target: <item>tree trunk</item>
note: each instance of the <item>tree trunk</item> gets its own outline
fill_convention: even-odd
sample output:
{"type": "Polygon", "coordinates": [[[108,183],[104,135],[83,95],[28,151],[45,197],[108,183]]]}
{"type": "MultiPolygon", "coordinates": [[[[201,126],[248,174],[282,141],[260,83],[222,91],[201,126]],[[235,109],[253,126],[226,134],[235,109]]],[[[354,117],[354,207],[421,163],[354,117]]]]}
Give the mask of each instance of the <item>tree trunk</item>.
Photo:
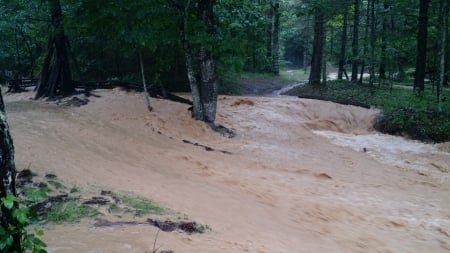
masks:
{"type": "Polygon", "coordinates": [[[439,78],[437,88],[438,110],[441,111],[442,109],[442,95],[443,87],[445,83],[446,79],[446,68],[447,62],[446,51],[448,44],[448,25],[449,5],[447,0],[440,0],[440,13],[439,17],[440,21],[440,32],[439,55],[439,78]]]}
{"type": "MultiPolygon", "coordinates": [[[[0,185],[0,199],[5,197],[8,195],[12,195],[16,196],[15,180],[16,174],[16,170],[14,160],[14,148],[12,139],[9,131],[9,127],[7,120],[4,103],[2,95],[0,90],[0,174],[1,178],[0,185]]],[[[5,208],[4,205],[1,205],[0,212],[0,223],[1,227],[6,228],[10,225],[15,225],[15,220],[10,209],[5,208]]],[[[21,234],[17,234],[13,236],[13,245],[8,250],[12,252],[21,252],[21,234]]]]}
{"type": "Polygon", "coordinates": [[[357,80],[358,71],[359,53],[358,55],[359,47],[358,43],[359,41],[359,29],[360,9],[360,1],[362,0],[355,0],[354,3],[354,13],[353,28],[352,49],[352,71],[351,80],[354,82],[358,81],[357,80]]]}
{"type": "Polygon", "coordinates": [[[370,72],[369,82],[370,86],[374,86],[375,72],[375,55],[376,29],[375,8],[375,0],[370,0],[370,10],[371,8],[370,15],[370,51],[370,67],[369,74],[370,72]]]}
{"type": "Polygon", "coordinates": [[[323,41],[324,19],[324,15],[321,13],[317,13],[314,18],[314,29],[313,50],[311,64],[311,70],[310,74],[309,83],[315,85],[319,85],[321,80],[321,74],[323,50],[323,41]]]}
{"type": "Polygon", "coordinates": [[[359,83],[362,84],[363,82],[364,73],[366,65],[366,61],[368,49],[369,40],[370,14],[370,0],[367,1],[366,16],[366,20],[364,32],[363,51],[362,60],[359,62],[361,63],[360,72],[359,83]]]}
{"type": "Polygon", "coordinates": [[[138,51],[138,53],[140,65],[142,79],[142,83],[144,91],[147,107],[148,110],[151,111],[153,111],[152,110],[149,93],[148,93],[146,81],[145,76],[144,66],[142,56],[141,51],[138,51]]]}
{"type": "Polygon", "coordinates": [[[64,33],[64,29],[62,21],[62,13],[59,0],[48,0],[51,15],[53,32],[49,40],[49,45],[47,55],[42,68],[40,82],[37,88],[37,92],[35,98],[46,97],[51,98],[57,96],[67,96],[73,93],[74,89],[73,83],[71,79],[71,74],[69,66],[69,60],[67,50],[67,39],[64,33]]]}
{"type": "Polygon", "coordinates": [[[420,0],[418,24],[417,44],[416,65],[414,79],[414,90],[418,90],[420,92],[424,91],[424,83],[426,68],[426,56],[428,24],[428,14],[429,0],[420,0]]]}
{"type": "Polygon", "coordinates": [[[389,6],[387,0],[384,0],[384,4],[383,5],[384,7],[382,24],[381,39],[381,54],[379,71],[379,75],[380,83],[386,79],[386,66],[387,56],[386,51],[387,47],[386,40],[386,34],[388,27],[388,22],[387,13],[389,9],[389,6]]]}
{"type": "Polygon", "coordinates": [[[279,74],[279,39],[280,19],[280,13],[279,9],[280,5],[278,0],[273,6],[274,23],[273,28],[273,39],[272,60],[272,72],[277,75],[279,74]]]}
{"type": "Polygon", "coordinates": [[[339,57],[338,77],[338,80],[342,80],[343,75],[345,66],[346,58],[346,53],[347,37],[348,17],[348,6],[345,6],[345,11],[343,17],[343,24],[341,38],[341,45],[339,57]]]}
{"type": "MultiPolygon", "coordinates": [[[[218,84],[216,79],[215,66],[215,60],[211,51],[207,46],[202,44],[199,51],[200,69],[200,90],[201,102],[203,110],[203,118],[202,120],[214,127],[215,116],[216,114],[218,91],[218,84]]],[[[199,0],[198,5],[198,14],[199,20],[205,24],[207,34],[211,37],[214,36],[214,14],[213,9],[215,0],[199,0]]]]}
{"type": "Polygon", "coordinates": [[[195,73],[193,60],[192,51],[186,32],[187,28],[187,10],[189,7],[189,1],[188,3],[179,15],[181,15],[180,19],[179,30],[183,47],[185,59],[186,70],[191,90],[191,93],[193,102],[192,117],[197,120],[203,120],[203,110],[201,102],[200,92],[198,82],[196,76],[195,78],[195,73]]]}
{"type": "Polygon", "coordinates": [[[272,7],[268,9],[267,14],[266,36],[266,55],[268,59],[271,59],[272,57],[273,38],[273,9],[272,7]]]}
{"type": "Polygon", "coordinates": [[[321,55],[322,61],[322,85],[326,85],[327,83],[327,65],[325,48],[326,42],[326,30],[325,23],[323,29],[323,30],[321,38],[322,52],[322,57],[321,55]]]}

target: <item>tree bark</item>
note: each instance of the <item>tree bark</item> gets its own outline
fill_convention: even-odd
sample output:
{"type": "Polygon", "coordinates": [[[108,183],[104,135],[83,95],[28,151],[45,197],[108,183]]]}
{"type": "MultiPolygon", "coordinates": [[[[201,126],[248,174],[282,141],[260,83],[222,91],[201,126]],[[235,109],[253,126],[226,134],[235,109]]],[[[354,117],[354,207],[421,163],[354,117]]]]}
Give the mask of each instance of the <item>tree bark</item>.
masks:
{"type": "MultiPolygon", "coordinates": [[[[14,147],[12,139],[10,134],[9,127],[7,120],[3,98],[0,89],[0,175],[1,179],[0,186],[0,199],[10,195],[16,196],[16,187],[15,185],[16,171],[14,159],[14,147]]],[[[0,224],[3,228],[7,228],[10,225],[14,225],[15,223],[11,210],[4,207],[4,205],[1,205],[0,212],[0,224]]],[[[13,236],[13,245],[8,249],[12,252],[21,252],[21,234],[17,234],[13,236]]]]}
{"type": "Polygon", "coordinates": [[[352,70],[351,81],[355,82],[357,81],[358,71],[359,53],[358,55],[359,47],[359,43],[358,45],[359,39],[359,29],[360,9],[360,1],[362,0],[355,0],[354,3],[354,13],[353,28],[352,49],[352,70]]]}
{"type": "Polygon", "coordinates": [[[359,83],[362,84],[363,82],[364,73],[366,65],[366,60],[368,51],[370,23],[370,0],[367,1],[366,16],[366,20],[364,32],[363,51],[362,60],[360,61],[361,65],[360,68],[360,72],[359,83]]]}
{"type": "MultiPolygon", "coordinates": [[[[200,93],[203,112],[203,118],[202,120],[214,127],[214,124],[217,106],[218,88],[218,84],[216,79],[215,66],[215,60],[212,51],[203,43],[200,47],[199,53],[200,67],[200,93]]],[[[199,0],[198,5],[198,18],[204,23],[208,37],[214,36],[214,14],[213,9],[215,0],[199,0]]]]}
{"type": "Polygon", "coordinates": [[[386,51],[387,47],[386,40],[386,34],[388,27],[388,22],[387,13],[389,9],[389,5],[387,1],[388,0],[384,0],[383,7],[384,7],[382,24],[381,39],[381,48],[380,46],[381,52],[380,60],[379,75],[380,83],[386,79],[386,74],[387,56],[386,51]]]}
{"type": "Polygon", "coordinates": [[[317,13],[314,18],[314,29],[313,50],[311,64],[311,70],[309,79],[309,83],[313,85],[319,85],[321,82],[321,74],[323,51],[323,41],[324,19],[324,15],[321,13],[317,13]]]}
{"type": "Polygon", "coordinates": [[[347,38],[348,18],[348,6],[345,6],[345,11],[343,17],[343,24],[341,38],[341,49],[340,47],[338,74],[338,80],[342,80],[345,66],[346,58],[346,52],[347,38]]]}
{"type": "Polygon", "coordinates": [[[440,32],[439,55],[439,78],[437,88],[438,110],[441,111],[442,109],[442,95],[443,87],[445,83],[446,79],[446,75],[447,57],[446,51],[448,44],[448,24],[449,8],[449,4],[447,0],[440,0],[440,13],[439,17],[440,21],[440,32]]]}
{"type": "Polygon", "coordinates": [[[142,55],[141,51],[138,51],[138,53],[140,65],[142,79],[142,83],[144,91],[147,107],[148,110],[151,111],[153,111],[152,110],[149,93],[148,93],[146,81],[145,76],[144,66],[143,62],[142,55]]]}
{"type": "Polygon", "coordinates": [[[52,98],[56,96],[66,96],[71,95],[74,91],[74,86],[71,78],[71,74],[69,66],[69,60],[67,50],[67,39],[65,35],[62,20],[62,14],[60,2],[59,0],[48,0],[51,16],[53,32],[49,40],[49,45],[47,55],[42,68],[40,82],[37,88],[37,92],[35,98],[46,97],[52,98]]]}
{"type": "Polygon", "coordinates": [[[414,89],[420,92],[424,91],[424,83],[426,68],[426,55],[427,43],[428,21],[428,14],[429,0],[420,0],[418,24],[417,44],[416,65],[414,79],[414,89]]]}
{"type": "Polygon", "coordinates": [[[369,82],[370,86],[374,86],[375,76],[375,53],[376,47],[375,49],[376,33],[376,28],[375,7],[375,0],[370,0],[370,28],[370,67],[369,74],[370,72],[369,82]]]}
{"type": "Polygon", "coordinates": [[[277,75],[279,74],[279,39],[280,19],[280,12],[279,10],[280,6],[279,1],[276,1],[273,7],[274,22],[273,29],[273,39],[272,60],[272,72],[277,75]]]}

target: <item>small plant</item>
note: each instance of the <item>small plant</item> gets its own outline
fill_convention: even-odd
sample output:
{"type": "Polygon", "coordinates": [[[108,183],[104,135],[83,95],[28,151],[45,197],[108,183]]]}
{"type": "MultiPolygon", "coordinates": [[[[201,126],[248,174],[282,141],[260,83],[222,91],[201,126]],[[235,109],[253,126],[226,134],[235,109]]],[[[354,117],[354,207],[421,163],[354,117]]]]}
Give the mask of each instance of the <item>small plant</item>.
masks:
{"type": "Polygon", "coordinates": [[[47,220],[50,222],[59,223],[57,224],[64,223],[72,223],[79,222],[81,218],[88,217],[93,217],[98,215],[99,213],[95,208],[88,206],[78,204],[77,199],[73,198],[60,202],[54,205],[47,214],[47,220]]]}
{"type": "MultiPolygon", "coordinates": [[[[28,208],[21,207],[23,201],[13,195],[9,195],[1,199],[0,206],[11,211],[13,220],[8,227],[0,227],[0,252],[21,252],[30,251],[34,253],[46,253],[45,249],[46,245],[39,237],[43,235],[43,231],[37,228],[34,229],[34,233],[28,233],[27,228],[35,217],[28,208]],[[20,239],[20,249],[17,250],[17,242],[13,241],[18,238],[20,239]]],[[[37,197],[39,194],[33,196],[37,197]]]]}

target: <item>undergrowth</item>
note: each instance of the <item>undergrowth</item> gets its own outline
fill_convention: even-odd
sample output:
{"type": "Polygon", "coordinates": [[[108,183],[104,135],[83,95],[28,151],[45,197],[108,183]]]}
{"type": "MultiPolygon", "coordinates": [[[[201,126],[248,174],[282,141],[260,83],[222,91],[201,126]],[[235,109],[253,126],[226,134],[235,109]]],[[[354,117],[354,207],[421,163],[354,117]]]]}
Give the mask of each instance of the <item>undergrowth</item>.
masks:
{"type": "Polygon", "coordinates": [[[375,124],[375,128],[380,131],[386,133],[406,136],[414,139],[431,142],[441,142],[450,141],[450,102],[449,104],[450,92],[449,88],[444,89],[444,100],[442,103],[442,110],[438,112],[438,106],[435,92],[429,87],[421,94],[414,93],[411,86],[395,85],[391,87],[381,86],[356,85],[346,81],[329,81],[326,86],[319,86],[305,85],[297,87],[287,93],[290,95],[297,95],[301,97],[312,97],[337,102],[345,101],[349,104],[361,104],[379,108],[382,112],[378,117],[375,124]]]}

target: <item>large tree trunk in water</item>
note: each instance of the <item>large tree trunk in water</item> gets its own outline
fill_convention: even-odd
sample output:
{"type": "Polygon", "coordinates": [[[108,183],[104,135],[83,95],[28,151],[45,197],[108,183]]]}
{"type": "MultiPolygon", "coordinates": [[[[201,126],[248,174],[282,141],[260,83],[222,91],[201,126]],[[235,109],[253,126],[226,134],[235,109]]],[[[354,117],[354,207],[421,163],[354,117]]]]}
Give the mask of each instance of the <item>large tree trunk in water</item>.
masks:
{"type": "Polygon", "coordinates": [[[359,55],[358,56],[359,46],[358,44],[359,40],[359,28],[360,8],[360,0],[355,0],[354,3],[354,13],[353,28],[352,49],[352,68],[351,81],[356,82],[357,80],[358,73],[358,69],[359,55]]]}
{"type": "Polygon", "coordinates": [[[59,0],[48,0],[51,15],[53,32],[49,40],[49,45],[47,55],[44,62],[41,73],[41,79],[37,88],[36,99],[44,96],[51,98],[57,96],[66,96],[72,94],[74,90],[74,86],[71,79],[71,74],[69,66],[69,60],[67,50],[67,39],[64,33],[64,29],[62,21],[62,13],[59,0]]]}
{"type": "MultiPolygon", "coordinates": [[[[203,110],[203,118],[202,120],[214,127],[215,116],[216,114],[218,90],[218,84],[216,79],[215,66],[215,61],[211,50],[204,45],[202,45],[199,50],[200,70],[200,93],[203,110]]],[[[214,33],[214,14],[213,9],[215,0],[199,0],[198,5],[198,17],[205,25],[207,34],[212,37],[214,33]]]]}
{"type": "Polygon", "coordinates": [[[345,66],[346,56],[347,35],[348,19],[348,6],[345,6],[345,10],[343,18],[343,24],[341,38],[341,45],[339,57],[338,77],[338,80],[342,80],[343,75],[345,66]]]}
{"type": "Polygon", "coordinates": [[[279,1],[276,1],[273,7],[274,22],[273,29],[273,40],[272,61],[272,72],[277,75],[279,74],[279,42],[280,14],[279,8],[280,6],[279,1]]]}
{"type": "MultiPolygon", "coordinates": [[[[15,183],[16,172],[14,160],[14,148],[7,121],[4,103],[2,95],[0,90],[0,175],[1,179],[0,184],[0,199],[5,197],[8,195],[12,195],[16,196],[16,192],[15,183]]],[[[10,225],[15,225],[15,219],[12,214],[11,210],[8,209],[1,205],[0,212],[0,224],[3,228],[7,228],[10,225]]],[[[11,252],[21,252],[21,234],[13,235],[13,245],[8,250],[11,252]]]]}
{"type": "Polygon", "coordinates": [[[313,51],[311,63],[311,70],[309,79],[309,83],[315,85],[319,85],[321,80],[321,74],[323,51],[323,43],[324,21],[324,16],[322,13],[318,13],[314,18],[314,32],[313,47],[313,51]]]}
{"type": "Polygon", "coordinates": [[[414,78],[414,90],[418,90],[420,92],[424,91],[424,83],[426,68],[426,49],[427,45],[428,15],[429,0],[420,0],[419,14],[418,23],[417,46],[416,62],[416,66],[414,78]]]}
{"type": "Polygon", "coordinates": [[[439,17],[440,21],[440,30],[439,53],[439,78],[437,88],[438,110],[441,111],[442,109],[442,95],[443,87],[445,83],[446,79],[446,68],[447,62],[446,51],[448,43],[448,25],[449,5],[448,0],[440,0],[440,13],[439,17]]]}

